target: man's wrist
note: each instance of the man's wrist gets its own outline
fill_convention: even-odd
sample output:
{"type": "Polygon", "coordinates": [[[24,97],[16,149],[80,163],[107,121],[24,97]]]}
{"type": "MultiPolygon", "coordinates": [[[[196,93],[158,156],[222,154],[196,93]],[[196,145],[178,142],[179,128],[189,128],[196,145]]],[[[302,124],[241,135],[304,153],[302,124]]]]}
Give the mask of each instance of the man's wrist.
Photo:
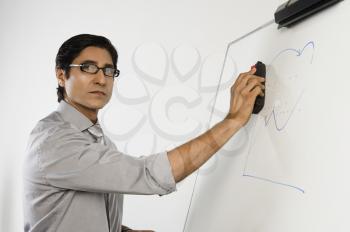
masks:
{"type": "Polygon", "coordinates": [[[235,114],[228,113],[226,117],[223,120],[224,123],[228,123],[229,127],[231,128],[235,128],[239,129],[244,126],[245,123],[234,115],[235,114]]]}

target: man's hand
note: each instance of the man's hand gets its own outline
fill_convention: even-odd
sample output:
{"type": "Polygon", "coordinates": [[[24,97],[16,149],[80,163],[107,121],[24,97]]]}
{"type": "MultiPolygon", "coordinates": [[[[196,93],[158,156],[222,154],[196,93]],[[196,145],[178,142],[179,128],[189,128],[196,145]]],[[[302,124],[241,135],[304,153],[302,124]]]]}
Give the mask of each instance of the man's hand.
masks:
{"type": "Polygon", "coordinates": [[[231,88],[231,99],[229,112],[225,119],[234,119],[238,121],[243,127],[247,123],[252,113],[256,97],[259,95],[263,96],[263,91],[262,91],[265,87],[263,84],[265,78],[260,77],[253,75],[257,70],[253,67],[249,72],[241,73],[234,84],[231,88]]]}

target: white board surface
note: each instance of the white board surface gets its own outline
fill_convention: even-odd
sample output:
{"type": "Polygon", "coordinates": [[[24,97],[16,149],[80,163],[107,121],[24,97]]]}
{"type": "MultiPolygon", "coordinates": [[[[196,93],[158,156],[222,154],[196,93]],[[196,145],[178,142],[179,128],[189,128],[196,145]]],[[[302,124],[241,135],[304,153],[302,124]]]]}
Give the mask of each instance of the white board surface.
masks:
{"type": "MultiPolygon", "coordinates": [[[[184,231],[237,231],[241,232],[252,231],[256,232],[299,231],[350,231],[350,223],[348,211],[350,207],[350,157],[348,132],[350,128],[350,76],[349,72],[350,38],[349,19],[350,5],[349,1],[344,1],[319,13],[288,29],[277,29],[277,25],[273,24],[229,45],[226,63],[233,61],[236,65],[236,69],[229,72],[225,65],[223,73],[238,73],[247,71],[258,59],[267,64],[267,75],[265,107],[258,115],[254,115],[243,129],[237,134],[199,171],[184,231]]],[[[212,125],[222,119],[229,106],[229,94],[227,90],[219,92],[215,104],[212,125]]]]}

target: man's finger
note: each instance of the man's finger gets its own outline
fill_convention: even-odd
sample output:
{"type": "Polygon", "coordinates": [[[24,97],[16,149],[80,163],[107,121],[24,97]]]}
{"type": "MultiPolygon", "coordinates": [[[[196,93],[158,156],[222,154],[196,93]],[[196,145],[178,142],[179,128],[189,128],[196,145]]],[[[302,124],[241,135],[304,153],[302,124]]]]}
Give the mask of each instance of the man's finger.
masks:
{"type": "Polygon", "coordinates": [[[253,88],[250,92],[251,96],[254,98],[256,98],[258,95],[263,96],[264,96],[264,94],[262,88],[259,86],[257,86],[253,88]]]}
{"type": "Polygon", "coordinates": [[[253,80],[253,78],[249,80],[250,81],[246,83],[248,84],[243,88],[241,92],[244,94],[248,94],[250,92],[256,87],[260,87],[260,89],[265,89],[265,86],[260,82],[259,78],[254,78],[253,80]]]}
{"type": "Polygon", "coordinates": [[[252,68],[252,69],[246,72],[240,73],[240,74],[237,79],[236,82],[240,82],[246,78],[248,78],[246,77],[252,75],[256,72],[256,68],[252,68]]]}
{"type": "Polygon", "coordinates": [[[234,84],[231,88],[232,91],[235,91],[240,92],[245,88],[248,83],[252,79],[258,78],[260,82],[264,82],[265,80],[265,78],[260,77],[253,74],[256,72],[256,68],[254,67],[252,67],[252,68],[250,71],[243,73],[240,74],[236,80],[234,84]]]}

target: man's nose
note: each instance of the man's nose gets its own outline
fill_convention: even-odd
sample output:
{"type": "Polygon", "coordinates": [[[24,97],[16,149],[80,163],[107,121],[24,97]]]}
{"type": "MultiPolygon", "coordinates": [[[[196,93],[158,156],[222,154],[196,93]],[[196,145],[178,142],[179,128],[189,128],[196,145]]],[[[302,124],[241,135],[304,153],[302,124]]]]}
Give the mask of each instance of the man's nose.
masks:
{"type": "Polygon", "coordinates": [[[96,83],[98,83],[102,85],[104,85],[106,82],[106,78],[104,73],[102,69],[100,69],[95,75],[96,83]]]}

